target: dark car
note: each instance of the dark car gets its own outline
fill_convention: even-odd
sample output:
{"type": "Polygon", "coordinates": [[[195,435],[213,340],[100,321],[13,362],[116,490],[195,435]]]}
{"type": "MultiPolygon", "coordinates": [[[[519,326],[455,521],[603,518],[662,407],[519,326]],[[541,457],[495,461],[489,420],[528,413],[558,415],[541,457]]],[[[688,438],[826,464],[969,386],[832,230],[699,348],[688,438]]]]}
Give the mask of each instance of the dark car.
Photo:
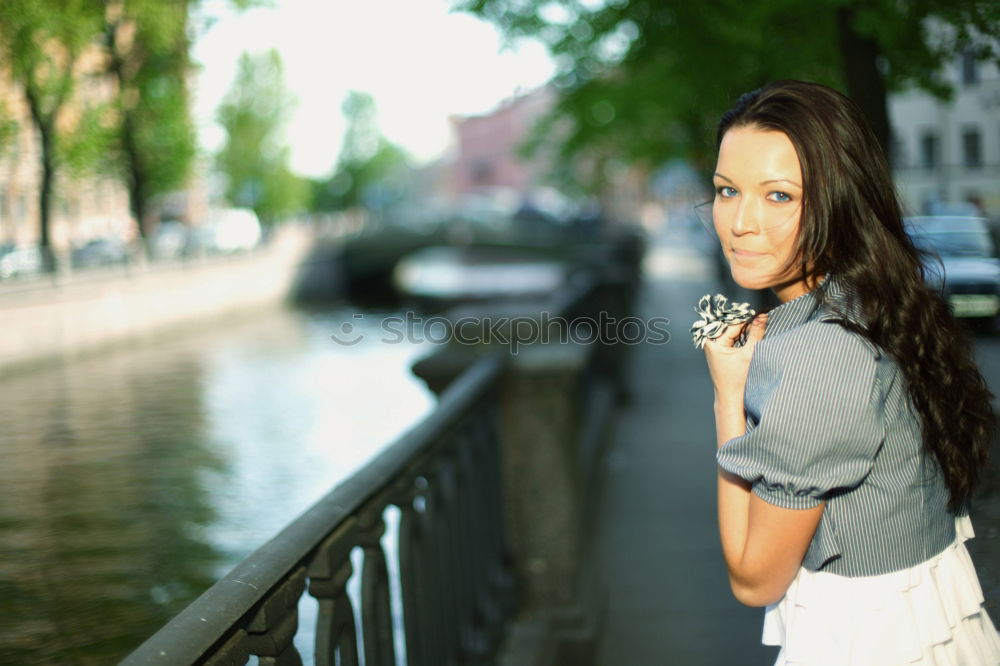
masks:
{"type": "Polygon", "coordinates": [[[986,219],[973,217],[936,216],[907,218],[906,229],[918,247],[931,252],[932,256],[924,261],[928,283],[941,288],[956,318],[985,320],[993,328],[1000,312],[1000,258],[986,219]]]}

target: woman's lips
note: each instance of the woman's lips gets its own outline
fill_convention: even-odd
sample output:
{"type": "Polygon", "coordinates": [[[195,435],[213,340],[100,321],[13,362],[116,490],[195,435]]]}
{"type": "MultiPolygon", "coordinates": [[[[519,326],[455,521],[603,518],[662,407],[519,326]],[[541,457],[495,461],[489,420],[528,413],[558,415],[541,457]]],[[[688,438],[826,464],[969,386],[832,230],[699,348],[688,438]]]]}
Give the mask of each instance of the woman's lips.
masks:
{"type": "Polygon", "coordinates": [[[765,256],[765,253],[758,252],[754,252],[747,250],[732,248],[732,253],[736,256],[742,258],[749,259],[761,257],[765,256]]]}

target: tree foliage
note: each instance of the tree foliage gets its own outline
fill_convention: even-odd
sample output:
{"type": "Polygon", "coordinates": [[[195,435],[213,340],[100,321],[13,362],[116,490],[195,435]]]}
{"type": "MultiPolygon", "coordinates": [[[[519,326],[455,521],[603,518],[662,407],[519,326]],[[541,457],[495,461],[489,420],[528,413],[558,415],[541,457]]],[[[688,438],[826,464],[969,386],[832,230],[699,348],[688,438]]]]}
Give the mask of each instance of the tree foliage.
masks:
{"type": "Polygon", "coordinates": [[[59,123],[61,113],[72,96],[77,84],[77,66],[81,55],[97,34],[103,7],[97,0],[50,0],[43,4],[35,0],[3,0],[0,4],[0,58],[6,65],[13,79],[23,90],[34,126],[39,136],[41,160],[41,181],[39,190],[40,228],[40,242],[47,270],[55,269],[55,260],[51,252],[50,225],[51,207],[56,176],[60,166],[59,133],[67,131],[66,126],[59,123]]]}
{"type": "Polygon", "coordinates": [[[351,90],[341,106],[347,123],[337,165],[331,178],[316,185],[314,196],[315,207],[320,210],[343,210],[353,208],[363,208],[371,210],[382,210],[399,198],[399,189],[401,174],[408,166],[408,157],[404,150],[390,142],[381,133],[378,126],[376,105],[370,94],[351,90]]]}
{"type": "Polygon", "coordinates": [[[19,129],[19,125],[16,119],[10,111],[8,106],[0,100],[0,158],[16,139],[19,129]]]}
{"type": "Polygon", "coordinates": [[[308,183],[293,174],[288,167],[289,153],[283,131],[291,109],[290,97],[285,88],[282,62],[278,53],[273,50],[259,55],[242,54],[236,78],[218,112],[218,118],[227,135],[226,142],[217,157],[218,168],[227,178],[226,196],[232,203],[253,208],[264,221],[272,220],[304,208],[308,197],[308,183]]]}
{"type": "MultiPolygon", "coordinates": [[[[41,184],[39,191],[41,244],[51,269],[54,265],[49,248],[51,207],[60,169],[76,177],[96,173],[124,178],[129,191],[131,211],[144,234],[143,221],[152,198],[184,185],[195,153],[195,135],[188,104],[190,34],[190,11],[201,0],[1,0],[0,5],[0,61],[24,94],[40,142],[41,184]],[[108,74],[114,79],[113,94],[90,94],[108,74]],[[88,62],[86,72],[78,66],[86,53],[88,62]],[[73,98],[83,81],[86,94],[73,98]]],[[[14,122],[0,112],[0,150],[9,139],[14,122]]],[[[238,10],[270,4],[270,0],[228,0],[238,10]]]]}
{"type": "Polygon", "coordinates": [[[189,16],[194,0],[163,2],[159,0],[116,0],[109,3],[104,16],[103,37],[108,53],[108,69],[117,84],[117,164],[129,192],[130,208],[143,236],[147,230],[145,221],[152,199],[185,185],[196,148],[195,130],[190,116],[187,85],[189,71],[189,16]]]}
{"type": "Polygon", "coordinates": [[[914,85],[946,97],[949,88],[939,75],[943,64],[956,54],[972,48],[978,57],[996,59],[1000,54],[990,37],[1000,33],[1000,4],[978,0],[818,0],[806,4],[793,0],[763,0],[751,3],[734,0],[700,3],[653,0],[461,0],[455,6],[496,24],[508,39],[531,38],[542,40],[555,58],[559,72],[554,82],[561,94],[555,113],[535,134],[536,147],[555,141],[565,161],[585,155],[597,161],[612,155],[631,162],[657,164],[669,157],[685,157],[703,165],[714,152],[714,122],[738,95],[773,79],[790,78],[813,80],[844,90],[864,108],[885,146],[889,141],[885,93],[914,85]]]}
{"type": "Polygon", "coordinates": [[[58,160],[61,167],[69,177],[78,179],[96,175],[101,176],[115,177],[119,175],[110,156],[116,152],[118,142],[116,116],[114,101],[91,102],[74,110],[75,121],[71,131],[60,133],[58,149],[58,160]]]}

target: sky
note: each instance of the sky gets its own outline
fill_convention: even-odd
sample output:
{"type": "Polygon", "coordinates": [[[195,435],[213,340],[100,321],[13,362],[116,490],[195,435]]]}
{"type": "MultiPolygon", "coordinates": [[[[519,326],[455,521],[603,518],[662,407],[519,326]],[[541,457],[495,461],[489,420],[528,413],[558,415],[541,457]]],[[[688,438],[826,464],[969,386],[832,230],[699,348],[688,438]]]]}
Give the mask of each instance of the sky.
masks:
{"type": "Polygon", "coordinates": [[[195,93],[195,113],[201,145],[211,151],[221,146],[225,135],[214,121],[215,112],[235,76],[237,60],[242,52],[260,53],[276,47],[283,59],[286,85],[295,98],[295,108],[285,134],[291,150],[291,170],[314,178],[331,175],[345,128],[340,105],[350,89],[372,94],[377,105],[380,129],[389,140],[405,148],[420,163],[439,157],[449,144],[448,116],[484,114],[515,93],[532,89],[548,82],[556,68],[542,45],[526,41],[505,47],[496,28],[465,13],[450,13],[451,0],[273,0],[274,8],[259,8],[240,13],[229,10],[227,0],[209,0],[203,4],[205,13],[217,19],[197,37],[192,55],[200,66],[195,93]]]}

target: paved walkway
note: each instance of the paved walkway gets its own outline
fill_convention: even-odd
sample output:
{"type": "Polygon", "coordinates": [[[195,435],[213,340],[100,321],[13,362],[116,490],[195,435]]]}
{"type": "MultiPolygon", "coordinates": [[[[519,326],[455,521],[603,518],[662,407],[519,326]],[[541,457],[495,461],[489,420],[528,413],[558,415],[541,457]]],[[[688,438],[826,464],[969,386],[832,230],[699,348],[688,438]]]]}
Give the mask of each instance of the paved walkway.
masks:
{"type": "Polygon", "coordinates": [[[683,247],[681,239],[665,238],[649,249],[645,264],[646,281],[638,304],[639,316],[670,318],[670,343],[639,345],[628,358],[632,401],[618,412],[602,471],[603,494],[595,527],[595,556],[609,601],[598,659],[599,666],[724,665],[752,666],[773,664],[777,649],[759,645],[764,609],[743,607],[731,596],[719,542],[715,511],[715,453],[711,387],[702,353],[693,348],[688,331],[699,296],[717,289],[709,260],[683,247]]]}

